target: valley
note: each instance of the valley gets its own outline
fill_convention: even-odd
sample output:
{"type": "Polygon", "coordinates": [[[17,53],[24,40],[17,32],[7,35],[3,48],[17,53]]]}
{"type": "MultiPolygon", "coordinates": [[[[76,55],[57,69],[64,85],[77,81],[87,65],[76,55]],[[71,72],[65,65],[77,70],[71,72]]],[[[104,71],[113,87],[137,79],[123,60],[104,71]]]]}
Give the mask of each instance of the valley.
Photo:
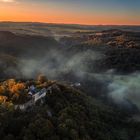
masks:
{"type": "Polygon", "coordinates": [[[140,80],[140,26],[96,26],[76,25],[32,23],[0,22],[0,100],[1,104],[0,109],[0,122],[2,127],[0,129],[0,136],[4,139],[21,139],[25,140],[30,139],[38,139],[45,140],[46,136],[50,140],[91,140],[95,139],[100,140],[137,140],[140,136],[140,124],[139,120],[140,106],[139,102],[140,98],[140,88],[139,84],[140,80]],[[20,106],[34,99],[35,94],[40,96],[40,92],[45,88],[43,99],[39,100],[26,108],[25,110],[20,108],[20,106]],[[38,75],[44,75],[42,81],[38,80],[38,75]],[[35,88],[35,93],[29,94],[31,88],[35,88]],[[50,86],[52,92],[46,92],[50,86]],[[19,125],[16,124],[18,120],[19,125]]]}

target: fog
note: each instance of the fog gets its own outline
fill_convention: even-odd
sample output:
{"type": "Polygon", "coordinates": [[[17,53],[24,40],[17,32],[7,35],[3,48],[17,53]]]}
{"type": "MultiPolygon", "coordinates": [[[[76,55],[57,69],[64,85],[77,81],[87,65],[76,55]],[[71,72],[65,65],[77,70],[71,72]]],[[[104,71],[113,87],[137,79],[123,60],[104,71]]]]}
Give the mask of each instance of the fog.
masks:
{"type": "Polygon", "coordinates": [[[120,104],[123,103],[129,104],[129,102],[133,103],[134,104],[140,109],[140,101],[139,103],[140,99],[140,73],[132,73],[134,74],[126,75],[120,75],[116,76],[116,75],[112,77],[111,84],[110,82],[108,86],[109,92],[109,94],[108,94],[110,98],[112,98],[115,102],[120,104]]]}
{"type": "MultiPolygon", "coordinates": [[[[76,75],[75,82],[81,82],[82,80],[87,83],[87,79],[94,82],[92,82],[93,86],[95,85],[95,82],[100,82],[106,91],[102,91],[104,92],[108,91],[105,96],[111,100],[115,103],[119,105],[123,105],[127,106],[135,104],[140,110],[140,102],[139,104],[140,96],[140,85],[139,87],[140,79],[140,73],[136,72],[131,74],[124,75],[116,74],[115,70],[110,69],[105,72],[99,73],[101,72],[94,72],[93,68],[91,73],[88,72],[89,67],[95,67],[96,69],[96,65],[94,65],[94,61],[96,61],[100,59],[103,59],[105,56],[99,52],[87,50],[87,51],[74,54],[72,57],[68,58],[64,55],[61,53],[59,53],[55,50],[50,51],[50,52],[43,56],[38,58],[33,57],[35,58],[22,59],[20,60],[20,64],[19,66],[22,73],[25,78],[33,78],[39,74],[40,73],[44,74],[50,79],[58,79],[58,77],[70,81],[70,79],[66,79],[62,74],[74,72],[73,73],[75,77],[76,75]],[[86,63],[88,59],[92,63],[90,64],[86,63]]],[[[98,91],[98,86],[97,89],[98,91]]]]}
{"type": "Polygon", "coordinates": [[[51,51],[50,51],[41,57],[36,57],[38,58],[33,57],[33,58],[28,57],[28,59],[24,58],[20,59],[19,62],[19,67],[21,71],[23,76],[26,78],[32,78],[39,73],[42,73],[49,77],[47,78],[52,78],[54,79],[59,76],[57,75],[60,73],[64,73],[72,71],[77,75],[79,75],[80,71],[83,72],[85,72],[88,68],[90,66],[87,66],[86,61],[89,59],[92,63],[93,65],[94,61],[95,61],[102,58],[103,56],[98,52],[88,51],[77,53],[74,55],[68,58],[66,57],[68,56],[61,53],[56,51],[57,50],[53,50],[51,51]]]}
{"type": "Polygon", "coordinates": [[[106,83],[108,91],[107,96],[116,103],[120,105],[122,104],[125,105],[129,105],[130,103],[135,104],[139,109],[140,107],[140,101],[139,103],[140,97],[140,85],[139,87],[140,79],[140,73],[138,72],[127,75],[120,75],[113,73],[95,74],[96,79],[105,83],[106,83]]]}

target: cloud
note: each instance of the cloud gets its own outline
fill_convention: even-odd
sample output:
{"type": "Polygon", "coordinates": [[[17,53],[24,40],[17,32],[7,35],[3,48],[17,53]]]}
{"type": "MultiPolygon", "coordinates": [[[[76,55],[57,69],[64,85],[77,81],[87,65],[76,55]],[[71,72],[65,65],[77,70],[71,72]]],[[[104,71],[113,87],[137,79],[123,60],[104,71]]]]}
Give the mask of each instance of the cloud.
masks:
{"type": "Polygon", "coordinates": [[[15,0],[0,0],[0,2],[9,2],[7,3],[15,2],[15,0]]]}

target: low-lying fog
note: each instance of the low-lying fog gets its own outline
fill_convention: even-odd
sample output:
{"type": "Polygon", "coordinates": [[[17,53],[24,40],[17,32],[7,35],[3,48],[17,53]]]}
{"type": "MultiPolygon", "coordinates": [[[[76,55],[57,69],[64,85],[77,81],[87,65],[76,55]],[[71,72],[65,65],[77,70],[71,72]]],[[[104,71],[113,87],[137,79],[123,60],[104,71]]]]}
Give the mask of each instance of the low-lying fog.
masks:
{"type": "MultiPolygon", "coordinates": [[[[94,61],[99,60],[97,59],[102,59],[105,57],[104,55],[99,53],[100,52],[90,51],[89,50],[84,52],[78,53],[70,58],[65,58],[67,57],[62,54],[58,54],[55,50],[46,55],[39,58],[22,59],[20,63],[20,68],[24,77],[31,78],[35,76],[39,73],[42,73],[48,76],[48,78],[53,79],[58,79],[60,78],[65,80],[66,81],[71,81],[72,78],[72,82],[78,82],[82,84],[80,85],[85,87],[84,88],[88,90],[88,87],[92,90],[92,86],[93,86],[95,90],[95,86],[97,86],[96,88],[96,92],[100,91],[100,87],[102,87],[103,88],[102,93],[105,96],[110,99],[114,102],[119,105],[123,104],[125,106],[135,105],[140,109],[140,78],[140,74],[139,72],[135,72],[130,74],[124,75],[117,74],[116,75],[115,70],[108,70],[105,72],[100,72],[100,71],[95,73],[94,70],[92,72],[88,72],[89,67],[95,67],[96,69],[96,65],[94,65],[94,61]],[[92,65],[88,64],[88,66],[86,60],[87,62],[88,58],[91,62],[92,60],[92,65]],[[66,77],[66,73],[67,75],[71,74],[75,77],[67,76],[66,77]],[[90,84],[90,88],[89,86],[86,87],[85,85],[87,85],[90,84]],[[96,85],[96,82],[101,84],[97,85],[96,85]],[[85,82],[86,84],[84,85],[85,82]]],[[[93,92],[95,92],[94,89],[93,92]]]]}

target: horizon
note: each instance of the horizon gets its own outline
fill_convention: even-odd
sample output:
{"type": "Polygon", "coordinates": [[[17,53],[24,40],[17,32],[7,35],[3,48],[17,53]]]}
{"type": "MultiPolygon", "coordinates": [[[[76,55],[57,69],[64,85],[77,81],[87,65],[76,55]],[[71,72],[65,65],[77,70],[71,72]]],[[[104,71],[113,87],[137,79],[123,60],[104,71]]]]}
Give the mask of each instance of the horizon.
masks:
{"type": "Polygon", "coordinates": [[[1,11],[0,16],[0,21],[4,21],[23,22],[39,22],[44,23],[65,24],[70,24],[91,25],[130,25],[139,26],[140,24],[140,14],[139,16],[140,11],[139,6],[140,6],[140,2],[139,0],[135,0],[135,2],[132,0],[87,0],[86,2],[83,0],[73,0],[69,1],[63,0],[39,0],[41,1],[33,0],[0,0],[0,7],[1,11]]]}
{"type": "Polygon", "coordinates": [[[7,21],[9,20],[5,21],[1,21],[0,19],[0,23],[27,23],[28,25],[28,23],[43,24],[47,24],[62,25],[72,25],[87,26],[140,26],[140,23],[139,25],[135,24],[87,24],[73,23],[65,23],[57,22],[59,23],[55,22],[57,23],[53,22],[41,22],[37,21],[39,22],[35,21],[7,21]]]}

